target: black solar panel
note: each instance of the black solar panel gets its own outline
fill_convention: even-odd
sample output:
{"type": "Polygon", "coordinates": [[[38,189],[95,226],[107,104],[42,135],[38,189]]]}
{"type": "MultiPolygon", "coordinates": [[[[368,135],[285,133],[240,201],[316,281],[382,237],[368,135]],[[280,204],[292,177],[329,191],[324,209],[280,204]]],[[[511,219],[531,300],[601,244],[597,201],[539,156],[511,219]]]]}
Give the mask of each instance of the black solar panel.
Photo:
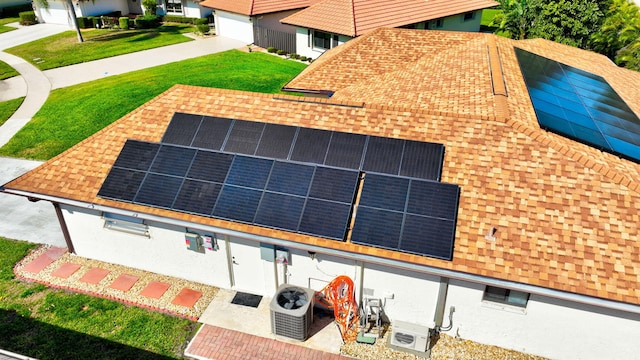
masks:
{"type": "Polygon", "coordinates": [[[408,214],[405,218],[401,239],[398,248],[403,251],[420,255],[426,255],[447,260],[452,259],[453,253],[453,241],[455,234],[455,221],[408,214]]]}
{"type": "Polygon", "coordinates": [[[190,146],[202,120],[202,116],[182,113],[175,113],[169,125],[168,126],[162,139],[162,143],[175,144],[177,145],[190,146]]]}
{"type": "Polygon", "coordinates": [[[287,159],[289,155],[297,129],[296,127],[273,124],[267,124],[265,128],[256,152],[256,155],[269,158],[278,159],[287,159]]]}
{"type": "Polygon", "coordinates": [[[263,131],[265,124],[263,123],[247,121],[234,121],[232,128],[227,141],[224,146],[224,152],[238,153],[252,155],[255,153],[263,131]]]}
{"type": "Polygon", "coordinates": [[[409,185],[409,179],[401,178],[385,175],[380,175],[371,173],[365,176],[359,204],[365,206],[404,212],[406,206],[406,202],[409,185]]]}
{"type": "Polygon", "coordinates": [[[233,186],[225,185],[220,194],[213,212],[214,216],[231,220],[249,223],[253,223],[257,209],[259,203],[263,192],[258,190],[244,188],[233,186]]]}
{"type": "Polygon", "coordinates": [[[126,201],[133,201],[145,176],[145,172],[136,171],[132,170],[113,167],[103,183],[97,195],[105,198],[116,199],[126,201]]]}
{"type": "Polygon", "coordinates": [[[267,181],[274,161],[266,159],[244,156],[235,156],[231,168],[227,177],[226,183],[233,185],[242,186],[263,190],[267,181]]]}
{"type": "Polygon", "coordinates": [[[179,192],[172,209],[208,216],[210,216],[212,212],[222,186],[221,184],[209,182],[186,179],[179,192]]]}
{"type": "Polygon", "coordinates": [[[367,137],[363,135],[345,133],[341,132],[334,132],[330,143],[325,162],[325,165],[353,169],[360,169],[365,145],[367,137]]]}
{"type": "Polygon", "coordinates": [[[258,224],[281,229],[293,231],[297,231],[303,209],[305,198],[296,196],[265,192],[257,211],[256,217],[254,222],[258,224]]]}
{"type": "Polygon", "coordinates": [[[346,203],[353,202],[354,197],[359,174],[357,171],[344,170],[331,168],[317,167],[312,183],[309,196],[314,198],[330,200],[346,203]]]}
{"type": "Polygon", "coordinates": [[[196,149],[181,147],[163,145],[161,146],[151,167],[150,171],[170,175],[179,176],[183,177],[187,172],[196,153],[196,149]]]}
{"type": "Polygon", "coordinates": [[[434,182],[415,180],[414,178],[411,182],[407,206],[407,212],[417,214],[433,217],[447,219],[455,219],[457,213],[459,192],[459,188],[457,185],[434,182]]]}
{"type": "Polygon", "coordinates": [[[133,202],[166,208],[171,208],[179,190],[183,180],[182,178],[153,174],[148,174],[141,185],[137,195],[133,202]]]}
{"type": "Polygon", "coordinates": [[[303,162],[308,162],[318,164],[324,164],[332,132],[329,131],[306,128],[300,128],[295,143],[293,151],[291,156],[291,160],[303,162]]]}
{"type": "Polygon", "coordinates": [[[314,171],[314,167],[306,165],[279,161],[275,161],[266,189],[270,191],[302,196],[307,196],[314,171]]]}
{"type": "Polygon", "coordinates": [[[372,137],[369,138],[366,150],[365,158],[363,166],[363,171],[369,171],[389,174],[398,175],[399,173],[404,147],[404,141],[397,139],[378,137],[372,137]]]}
{"type": "Polygon", "coordinates": [[[444,146],[441,144],[413,141],[406,141],[400,170],[400,175],[409,177],[433,180],[437,181],[440,179],[442,163],[444,156],[444,146]]]}
{"type": "Polygon", "coordinates": [[[403,218],[403,213],[385,210],[371,208],[363,206],[358,206],[355,217],[355,221],[351,237],[352,242],[361,244],[374,246],[394,250],[398,250],[398,246],[401,233],[403,218]]]}
{"type": "Polygon", "coordinates": [[[345,232],[350,218],[351,208],[351,204],[335,202],[309,198],[306,203],[299,229],[299,232],[337,240],[343,240],[345,236],[345,232]]]}
{"type": "Polygon", "coordinates": [[[199,150],[196,154],[190,169],[187,175],[190,178],[221,183],[225,182],[226,177],[234,156],[231,154],[220,153],[216,152],[199,150]]]}
{"type": "Polygon", "coordinates": [[[221,150],[225,140],[227,138],[232,121],[231,119],[212,117],[204,117],[193,141],[191,146],[195,147],[216,150],[221,150]]]}
{"type": "Polygon", "coordinates": [[[124,146],[114,164],[115,167],[131,169],[136,170],[147,171],[156,155],[160,145],[158,144],[144,142],[133,140],[127,140],[124,146]]]}
{"type": "Polygon", "coordinates": [[[640,162],[640,119],[608,83],[605,79],[599,76],[546,58],[521,49],[516,48],[515,51],[540,127],[597,148],[640,162]]]}

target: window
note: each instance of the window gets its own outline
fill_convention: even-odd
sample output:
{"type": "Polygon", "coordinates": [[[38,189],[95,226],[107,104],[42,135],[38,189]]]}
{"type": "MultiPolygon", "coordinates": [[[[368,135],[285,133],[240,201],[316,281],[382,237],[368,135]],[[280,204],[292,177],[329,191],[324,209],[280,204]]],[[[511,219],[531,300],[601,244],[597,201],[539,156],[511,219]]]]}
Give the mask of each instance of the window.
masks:
{"type": "Polygon", "coordinates": [[[165,0],[166,10],[167,12],[178,13],[182,13],[182,0],[165,0]]]}
{"type": "Polygon", "coordinates": [[[475,16],[475,12],[473,11],[469,12],[468,12],[463,15],[463,21],[468,21],[473,20],[475,16]]]}
{"type": "Polygon", "coordinates": [[[437,19],[429,22],[429,28],[432,29],[437,29],[442,28],[444,24],[444,20],[442,19],[437,19]]]}
{"type": "Polygon", "coordinates": [[[145,236],[149,237],[148,226],[143,220],[138,218],[115,214],[109,213],[103,213],[103,217],[105,221],[104,226],[107,229],[125,232],[137,235],[145,236]]]}
{"type": "Polygon", "coordinates": [[[528,302],[529,297],[528,293],[496,287],[491,286],[487,286],[484,293],[483,300],[488,301],[494,302],[525,308],[528,302]]]}
{"type": "Polygon", "coordinates": [[[338,35],[334,35],[322,31],[314,30],[313,33],[313,48],[330,49],[338,45],[338,35]]]}

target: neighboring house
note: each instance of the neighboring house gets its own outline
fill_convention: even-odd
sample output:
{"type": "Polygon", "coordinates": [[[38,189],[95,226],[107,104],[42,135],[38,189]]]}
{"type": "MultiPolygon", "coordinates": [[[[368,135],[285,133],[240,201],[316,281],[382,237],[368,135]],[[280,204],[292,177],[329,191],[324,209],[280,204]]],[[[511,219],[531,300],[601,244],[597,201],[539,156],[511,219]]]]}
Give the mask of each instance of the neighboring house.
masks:
{"type": "Polygon", "coordinates": [[[301,55],[316,58],[325,51],[341,44],[355,37],[360,36],[380,27],[466,31],[479,31],[482,14],[482,9],[494,7],[500,4],[492,0],[374,0],[324,0],[312,6],[283,19],[282,23],[296,26],[296,52],[301,55]]]}
{"type": "Polygon", "coordinates": [[[216,30],[216,34],[264,47],[272,46],[295,53],[295,27],[289,25],[281,24],[280,20],[291,15],[300,9],[307,7],[318,0],[290,0],[286,1],[266,0],[205,0],[200,5],[214,9],[214,19],[216,30]]]}
{"type": "MultiPolygon", "coordinates": [[[[119,11],[123,16],[131,14],[136,15],[143,14],[142,0],[98,0],[92,1],[86,0],[76,1],[72,1],[75,11],[77,17],[98,16],[119,11]]],[[[158,0],[157,14],[162,15],[171,15],[198,18],[204,18],[211,14],[211,9],[199,6],[199,1],[187,0],[158,0]]],[[[34,5],[38,19],[41,23],[66,24],[73,26],[73,21],[68,12],[66,0],[48,0],[48,7],[44,8],[38,2],[34,2],[34,5]]]]}
{"type": "MultiPolygon", "coordinates": [[[[0,188],[4,192],[53,203],[70,251],[84,257],[116,263],[225,288],[272,296],[282,282],[319,290],[339,274],[353,278],[357,299],[380,298],[392,326],[392,340],[398,331],[425,337],[435,328],[461,338],[558,359],[637,359],[640,330],[640,238],[640,150],[640,73],[620,68],[601,55],[544,40],[517,41],[481,33],[376,29],[324,54],[286,86],[332,97],[326,98],[264,94],[177,85],[74,147],[0,188]]],[[[400,341],[398,345],[424,353],[426,343],[400,341]]]]}

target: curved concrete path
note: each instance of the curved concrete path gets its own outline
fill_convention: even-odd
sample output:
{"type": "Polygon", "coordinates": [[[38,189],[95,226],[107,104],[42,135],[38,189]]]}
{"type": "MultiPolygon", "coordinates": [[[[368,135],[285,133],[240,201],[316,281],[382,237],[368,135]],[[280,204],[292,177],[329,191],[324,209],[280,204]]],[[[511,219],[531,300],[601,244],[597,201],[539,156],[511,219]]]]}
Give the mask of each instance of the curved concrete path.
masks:
{"type": "MultiPolygon", "coordinates": [[[[71,29],[65,25],[39,24],[34,26],[24,27],[0,35],[0,59],[16,69],[21,75],[0,81],[0,102],[26,96],[19,109],[0,127],[0,147],[5,145],[39,110],[46,101],[51,90],[65,87],[106,77],[215,53],[237,48],[247,48],[244,42],[222,37],[198,38],[194,41],[103,59],[45,71],[41,71],[23,59],[7,53],[1,50],[71,29]]],[[[0,193],[0,236],[15,239],[66,247],[53,207],[47,202],[30,203],[26,199],[6,194],[0,193]]],[[[5,183],[38,166],[42,162],[8,158],[0,158],[0,185],[5,183]]]]}

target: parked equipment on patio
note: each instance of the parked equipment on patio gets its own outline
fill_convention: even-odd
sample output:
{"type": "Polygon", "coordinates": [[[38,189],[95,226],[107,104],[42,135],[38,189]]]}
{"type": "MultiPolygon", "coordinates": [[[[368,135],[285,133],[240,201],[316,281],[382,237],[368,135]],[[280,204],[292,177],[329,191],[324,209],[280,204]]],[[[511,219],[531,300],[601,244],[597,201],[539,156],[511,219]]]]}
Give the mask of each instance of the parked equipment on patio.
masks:
{"type": "Polygon", "coordinates": [[[271,316],[271,324],[272,334],[283,336],[302,341],[306,340],[309,336],[313,318],[313,311],[314,291],[311,289],[294,286],[287,284],[282,284],[278,289],[270,304],[271,316]]]}

